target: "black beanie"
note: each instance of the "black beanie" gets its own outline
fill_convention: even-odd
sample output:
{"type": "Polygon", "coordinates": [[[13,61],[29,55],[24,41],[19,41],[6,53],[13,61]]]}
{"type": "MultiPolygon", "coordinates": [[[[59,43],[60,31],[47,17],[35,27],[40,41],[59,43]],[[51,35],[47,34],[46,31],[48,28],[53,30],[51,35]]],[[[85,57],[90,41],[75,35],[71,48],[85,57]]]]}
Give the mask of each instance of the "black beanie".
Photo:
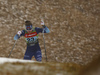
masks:
{"type": "Polygon", "coordinates": [[[26,22],[25,20],[25,25],[28,26],[33,24],[31,22],[27,20],[26,22]]]}

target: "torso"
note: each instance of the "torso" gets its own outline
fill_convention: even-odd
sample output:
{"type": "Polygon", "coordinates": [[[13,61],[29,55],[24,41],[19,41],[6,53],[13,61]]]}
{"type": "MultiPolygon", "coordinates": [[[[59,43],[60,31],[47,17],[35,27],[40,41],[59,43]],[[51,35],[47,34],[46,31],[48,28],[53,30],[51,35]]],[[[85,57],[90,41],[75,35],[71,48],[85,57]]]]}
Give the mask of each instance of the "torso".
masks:
{"type": "Polygon", "coordinates": [[[28,33],[25,29],[25,35],[24,36],[27,43],[27,45],[29,45],[30,46],[35,44],[38,43],[38,35],[35,29],[33,29],[31,33],[28,33]]]}

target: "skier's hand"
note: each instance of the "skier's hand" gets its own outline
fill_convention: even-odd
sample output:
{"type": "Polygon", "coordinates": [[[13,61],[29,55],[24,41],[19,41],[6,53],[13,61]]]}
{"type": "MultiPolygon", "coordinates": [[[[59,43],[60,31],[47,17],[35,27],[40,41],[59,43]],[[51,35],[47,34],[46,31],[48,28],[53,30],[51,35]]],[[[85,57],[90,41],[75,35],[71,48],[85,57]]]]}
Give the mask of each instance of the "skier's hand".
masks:
{"type": "Polygon", "coordinates": [[[16,33],[20,36],[22,32],[20,31],[19,31],[16,33]]]}
{"type": "Polygon", "coordinates": [[[42,26],[45,25],[43,20],[42,18],[41,23],[42,26]]]}
{"type": "Polygon", "coordinates": [[[42,18],[41,23],[42,27],[45,28],[46,27],[42,18]]]}

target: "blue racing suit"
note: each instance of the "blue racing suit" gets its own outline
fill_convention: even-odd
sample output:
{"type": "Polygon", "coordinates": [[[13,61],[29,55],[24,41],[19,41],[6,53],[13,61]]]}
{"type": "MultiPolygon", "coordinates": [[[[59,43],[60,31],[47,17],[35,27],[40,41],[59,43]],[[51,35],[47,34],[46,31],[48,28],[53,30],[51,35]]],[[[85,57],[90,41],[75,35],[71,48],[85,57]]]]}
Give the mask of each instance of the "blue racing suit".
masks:
{"type": "Polygon", "coordinates": [[[16,40],[20,38],[22,36],[24,36],[26,40],[27,44],[27,48],[24,56],[24,59],[28,60],[32,60],[30,59],[34,56],[37,61],[42,61],[42,55],[41,51],[38,40],[38,34],[43,32],[44,29],[44,33],[49,33],[50,32],[48,28],[46,26],[43,28],[39,28],[37,27],[33,28],[31,33],[28,33],[27,30],[22,30],[22,34],[21,32],[20,36],[17,34],[15,35],[14,40],[16,40]]]}

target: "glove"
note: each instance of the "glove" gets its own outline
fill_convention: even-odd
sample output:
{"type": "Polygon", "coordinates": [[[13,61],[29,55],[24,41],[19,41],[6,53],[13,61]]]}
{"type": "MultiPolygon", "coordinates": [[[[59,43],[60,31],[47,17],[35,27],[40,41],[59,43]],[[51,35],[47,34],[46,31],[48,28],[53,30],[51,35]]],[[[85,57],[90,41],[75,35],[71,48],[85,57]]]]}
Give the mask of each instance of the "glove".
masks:
{"type": "Polygon", "coordinates": [[[41,20],[41,24],[42,26],[45,25],[43,20],[41,20]]]}
{"type": "Polygon", "coordinates": [[[41,24],[43,27],[44,29],[46,27],[43,20],[41,20],[41,24]]]}
{"type": "Polygon", "coordinates": [[[20,36],[22,32],[20,31],[19,31],[16,33],[20,36]]]}

